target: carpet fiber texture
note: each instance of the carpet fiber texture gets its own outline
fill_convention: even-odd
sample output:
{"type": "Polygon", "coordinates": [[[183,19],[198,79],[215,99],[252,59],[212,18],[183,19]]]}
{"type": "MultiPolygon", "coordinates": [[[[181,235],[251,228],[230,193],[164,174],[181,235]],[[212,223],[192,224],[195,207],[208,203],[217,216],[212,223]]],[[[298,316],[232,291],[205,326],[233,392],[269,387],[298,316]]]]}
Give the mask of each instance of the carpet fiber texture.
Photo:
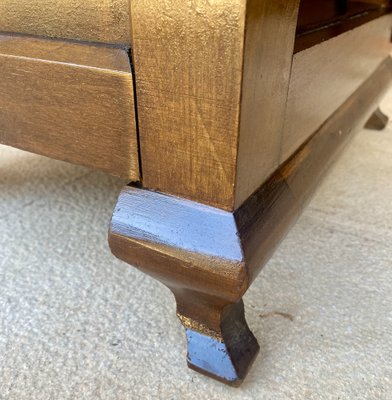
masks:
{"type": "MultiPolygon", "coordinates": [[[[259,341],[262,350],[241,389],[230,388],[187,369],[185,335],[176,317],[174,298],[164,286],[112,257],[107,245],[107,226],[118,194],[124,182],[97,172],[5,147],[0,147],[0,399],[12,400],[97,399],[242,399],[392,399],[392,125],[382,132],[364,130],[359,133],[321,186],[309,207],[245,296],[248,323],[259,341]]],[[[392,94],[382,106],[392,116],[392,94]]]]}

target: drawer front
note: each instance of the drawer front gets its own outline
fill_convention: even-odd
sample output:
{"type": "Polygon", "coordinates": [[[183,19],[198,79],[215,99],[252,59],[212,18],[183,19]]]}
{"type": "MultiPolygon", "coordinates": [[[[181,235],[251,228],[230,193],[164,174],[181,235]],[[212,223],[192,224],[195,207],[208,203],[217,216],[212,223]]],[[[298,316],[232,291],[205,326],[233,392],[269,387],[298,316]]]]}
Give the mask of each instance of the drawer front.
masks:
{"type": "Polygon", "coordinates": [[[0,40],[0,143],[8,145],[50,157],[102,170],[109,173],[133,180],[139,180],[138,151],[133,93],[132,75],[127,53],[119,49],[43,40],[2,36],[0,40]]]}
{"type": "Polygon", "coordinates": [[[61,38],[126,45],[130,45],[130,31],[129,0],[11,0],[0,0],[0,32],[20,33],[39,36],[61,38]]]}

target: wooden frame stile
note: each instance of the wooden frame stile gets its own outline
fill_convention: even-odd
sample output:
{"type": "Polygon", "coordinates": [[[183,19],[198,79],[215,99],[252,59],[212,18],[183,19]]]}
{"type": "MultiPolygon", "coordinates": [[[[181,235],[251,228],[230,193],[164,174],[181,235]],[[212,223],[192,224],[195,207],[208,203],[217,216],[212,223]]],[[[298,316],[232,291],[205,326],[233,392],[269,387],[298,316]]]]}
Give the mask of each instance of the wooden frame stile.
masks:
{"type": "Polygon", "coordinates": [[[314,134],[283,164],[280,159],[299,1],[239,0],[218,0],[211,2],[140,0],[131,0],[132,40],[136,85],[140,146],[143,175],[142,185],[131,185],[124,188],[115,207],[109,231],[109,244],[114,255],[159,280],[171,289],[176,299],[178,316],[185,328],[188,344],[188,366],[231,385],[239,386],[260,349],[245,320],[242,297],[284,236],[300,214],[328,167],[355,132],[369,118],[392,79],[391,59],[385,54],[384,59],[352,93],[347,94],[346,100],[314,134]]]}

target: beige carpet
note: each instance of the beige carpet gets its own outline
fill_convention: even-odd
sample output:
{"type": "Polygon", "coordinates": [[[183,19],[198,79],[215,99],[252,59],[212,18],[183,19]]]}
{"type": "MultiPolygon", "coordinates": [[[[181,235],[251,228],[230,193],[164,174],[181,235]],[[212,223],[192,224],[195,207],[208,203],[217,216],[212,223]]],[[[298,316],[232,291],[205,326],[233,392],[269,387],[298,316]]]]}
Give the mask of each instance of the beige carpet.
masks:
{"type": "MultiPolygon", "coordinates": [[[[0,146],[0,399],[30,400],[51,399],[317,399],[392,399],[392,124],[385,132],[361,131],[322,186],[306,212],[246,295],[247,319],[261,345],[261,353],[241,389],[232,389],[187,369],[185,359],[185,335],[175,315],[174,299],[165,287],[112,257],[107,246],[107,227],[114,202],[123,182],[96,172],[0,146]]],[[[392,116],[392,94],[383,106],[392,116]]]]}

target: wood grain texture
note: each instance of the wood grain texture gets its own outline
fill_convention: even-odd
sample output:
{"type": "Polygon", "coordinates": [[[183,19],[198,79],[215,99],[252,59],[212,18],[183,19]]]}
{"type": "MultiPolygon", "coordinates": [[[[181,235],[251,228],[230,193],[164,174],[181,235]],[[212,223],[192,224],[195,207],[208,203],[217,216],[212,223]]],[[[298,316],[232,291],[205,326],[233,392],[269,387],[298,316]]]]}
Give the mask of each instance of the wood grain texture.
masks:
{"type": "Polygon", "coordinates": [[[240,119],[234,208],[240,206],[276,169],[279,165],[280,150],[292,60],[299,1],[268,1],[250,0],[247,7],[246,27],[240,119]]]}
{"type": "Polygon", "coordinates": [[[241,299],[280,242],[301,213],[330,166],[357,130],[362,127],[392,82],[392,60],[388,57],[360,87],[307,142],[234,212],[227,211],[157,192],[129,186],[122,191],[112,217],[109,234],[109,243],[112,251],[116,256],[161,281],[173,291],[177,302],[177,312],[186,329],[188,341],[188,361],[194,369],[230,384],[241,382],[258,349],[257,343],[246,324],[241,299]]]}
{"type": "Polygon", "coordinates": [[[138,152],[134,106],[132,76],[127,53],[123,50],[53,41],[2,36],[0,40],[0,143],[66,161],[102,170],[134,181],[139,179],[138,152]]]}
{"type": "MultiPolygon", "coordinates": [[[[284,1],[226,0],[191,2],[176,0],[169,2],[154,0],[131,0],[133,48],[137,86],[139,126],[144,186],[228,209],[234,209],[239,139],[242,133],[244,137],[240,150],[242,158],[250,156],[248,163],[259,170],[241,184],[241,199],[254,189],[271,170],[277,161],[276,140],[270,136],[283,116],[281,108],[289,75],[290,51],[293,44],[297,0],[284,1]],[[257,127],[253,145],[264,141],[265,149],[261,150],[267,161],[254,157],[256,150],[246,140],[257,127]],[[241,117],[241,98],[247,106],[251,103],[253,108],[241,117]],[[259,117],[259,111],[264,117],[273,107],[273,113],[267,121],[259,117]],[[276,46],[276,39],[283,42],[276,46]],[[265,109],[259,110],[261,103],[265,109]],[[274,107],[269,106],[270,100],[274,107]]],[[[242,177],[246,168],[245,164],[239,170],[242,177]]]]}
{"type": "Polygon", "coordinates": [[[19,33],[39,36],[61,38],[117,44],[126,46],[130,46],[130,31],[129,0],[27,0],[0,0],[0,32],[19,33]]]}
{"type": "Polygon", "coordinates": [[[245,2],[241,0],[221,0],[210,2],[199,2],[176,0],[165,2],[158,0],[132,0],[131,9],[133,36],[133,47],[137,85],[139,128],[143,175],[143,184],[148,187],[213,204],[229,207],[233,204],[236,160],[245,12],[245,2]]]}
{"type": "Polygon", "coordinates": [[[239,235],[242,239],[244,256],[248,263],[249,282],[252,283],[269,257],[304,209],[330,167],[357,131],[361,129],[392,84],[392,59],[388,56],[368,78],[333,114],[285,163],[281,165],[271,178],[240,207],[235,213],[239,235]]]}
{"type": "Polygon", "coordinates": [[[284,161],[296,151],[312,133],[316,131],[324,122],[372,73],[391,50],[390,38],[392,17],[387,15],[363,25],[327,41],[295,54],[293,63],[285,124],[280,162],[284,161]]]}

